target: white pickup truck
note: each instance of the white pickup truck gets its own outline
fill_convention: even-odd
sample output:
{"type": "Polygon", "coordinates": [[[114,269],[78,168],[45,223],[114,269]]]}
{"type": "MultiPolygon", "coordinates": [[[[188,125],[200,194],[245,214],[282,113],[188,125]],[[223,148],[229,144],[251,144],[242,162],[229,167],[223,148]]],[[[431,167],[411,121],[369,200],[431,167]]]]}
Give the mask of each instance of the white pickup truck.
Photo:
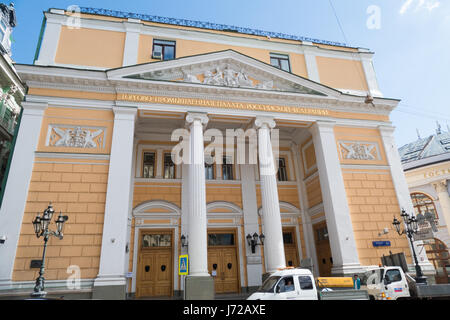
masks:
{"type": "Polygon", "coordinates": [[[317,289],[314,278],[310,270],[298,268],[285,268],[287,269],[280,270],[270,275],[258,290],[247,298],[247,300],[333,300],[369,300],[369,296],[366,290],[356,290],[350,289],[338,290],[326,288],[320,291],[317,289]]]}
{"type": "Polygon", "coordinates": [[[450,284],[437,284],[429,285],[416,283],[414,278],[409,275],[405,274],[401,267],[397,266],[380,266],[368,270],[361,278],[361,289],[366,290],[369,294],[370,299],[377,300],[420,299],[435,299],[439,300],[443,299],[450,300],[450,284]]]}
{"type": "Polygon", "coordinates": [[[382,267],[375,267],[368,270],[361,278],[361,289],[367,290],[371,300],[390,300],[405,299],[410,297],[410,292],[408,282],[406,276],[401,267],[393,266],[384,266],[382,267]]]}

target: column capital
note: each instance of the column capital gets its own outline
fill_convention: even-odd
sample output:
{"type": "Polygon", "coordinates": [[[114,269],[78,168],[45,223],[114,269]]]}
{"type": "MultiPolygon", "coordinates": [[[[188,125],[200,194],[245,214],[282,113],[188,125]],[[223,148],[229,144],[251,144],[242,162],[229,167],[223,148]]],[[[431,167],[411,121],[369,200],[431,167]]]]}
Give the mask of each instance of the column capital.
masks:
{"type": "Polygon", "coordinates": [[[378,128],[382,136],[392,136],[395,130],[395,127],[391,125],[379,125],[378,128]]]}
{"type": "Polygon", "coordinates": [[[309,129],[312,135],[313,134],[314,135],[319,133],[320,132],[333,132],[336,122],[334,121],[317,121],[313,123],[313,124],[309,129]]]}
{"type": "Polygon", "coordinates": [[[271,129],[275,128],[276,124],[276,123],[273,117],[268,117],[260,116],[262,117],[257,117],[254,122],[256,127],[259,129],[265,127],[269,127],[267,128],[271,129]]]}
{"type": "Polygon", "coordinates": [[[115,119],[127,120],[131,120],[135,121],[136,120],[137,112],[137,108],[135,107],[115,106],[117,107],[113,107],[113,111],[115,116],[115,119]]]}
{"type": "Polygon", "coordinates": [[[141,29],[141,20],[137,19],[133,19],[129,18],[128,20],[123,22],[124,27],[126,32],[129,32],[140,33],[141,29]]]}
{"type": "Polygon", "coordinates": [[[200,113],[188,112],[186,116],[186,123],[189,124],[194,124],[195,121],[199,121],[202,125],[207,125],[208,121],[209,123],[209,117],[208,119],[207,113],[200,113]]]}
{"type": "Polygon", "coordinates": [[[43,115],[44,112],[48,106],[48,103],[44,102],[22,102],[21,104],[23,108],[23,114],[38,115],[43,115]]]}
{"type": "Polygon", "coordinates": [[[448,192],[447,189],[447,180],[442,180],[432,183],[436,191],[436,192],[440,193],[441,192],[448,192]]]}

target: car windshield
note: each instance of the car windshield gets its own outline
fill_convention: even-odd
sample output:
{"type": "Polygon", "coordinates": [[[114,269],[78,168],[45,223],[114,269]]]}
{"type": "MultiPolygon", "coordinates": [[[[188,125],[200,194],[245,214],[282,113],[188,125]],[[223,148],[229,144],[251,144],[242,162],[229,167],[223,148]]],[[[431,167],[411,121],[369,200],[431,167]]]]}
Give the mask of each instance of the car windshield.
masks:
{"type": "Polygon", "coordinates": [[[274,287],[278,281],[281,277],[279,276],[272,276],[274,277],[269,277],[262,285],[258,290],[258,292],[274,292],[274,287]]]}

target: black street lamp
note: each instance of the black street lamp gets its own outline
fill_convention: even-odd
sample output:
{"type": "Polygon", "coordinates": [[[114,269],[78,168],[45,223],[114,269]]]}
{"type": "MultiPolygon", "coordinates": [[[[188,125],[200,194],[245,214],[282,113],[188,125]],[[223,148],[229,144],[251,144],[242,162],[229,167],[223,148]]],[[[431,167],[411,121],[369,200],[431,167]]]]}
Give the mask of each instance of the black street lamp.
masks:
{"type": "Polygon", "coordinates": [[[427,281],[423,274],[420,266],[418,262],[413,242],[413,235],[418,232],[418,221],[414,215],[410,216],[403,208],[402,210],[401,216],[405,227],[401,231],[401,222],[394,217],[393,223],[392,223],[396,230],[399,235],[406,234],[409,239],[412,248],[415,265],[416,275],[416,284],[427,284],[427,281]]]}
{"type": "Polygon", "coordinates": [[[184,247],[188,247],[188,242],[186,236],[183,234],[181,237],[181,246],[184,247]]]}
{"type": "Polygon", "coordinates": [[[68,216],[63,216],[61,212],[56,220],[55,220],[57,231],[52,231],[48,229],[55,211],[50,203],[48,207],[44,211],[41,218],[38,212],[37,215],[32,223],[33,223],[34,230],[37,238],[42,236],[44,239],[44,247],[39,276],[36,280],[34,291],[30,296],[40,298],[45,297],[46,293],[44,290],[44,285],[45,259],[47,244],[49,237],[52,236],[58,237],[61,241],[63,238],[63,232],[64,223],[68,220],[68,216]]]}
{"type": "Polygon", "coordinates": [[[251,246],[252,252],[253,253],[255,253],[255,249],[257,245],[263,245],[264,243],[264,238],[265,238],[264,234],[259,235],[255,232],[252,237],[249,233],[246,237],[248,245],[251,246]],[[260,241],[260,243],[258,243],[258,238],[260,241]]]}

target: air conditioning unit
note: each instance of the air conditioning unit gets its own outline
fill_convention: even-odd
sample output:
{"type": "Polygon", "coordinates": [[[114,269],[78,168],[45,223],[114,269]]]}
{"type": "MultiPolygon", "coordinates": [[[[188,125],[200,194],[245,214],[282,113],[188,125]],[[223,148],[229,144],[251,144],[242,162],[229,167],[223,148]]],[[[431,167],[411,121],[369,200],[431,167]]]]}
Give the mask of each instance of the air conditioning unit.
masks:
{"type": "Polygon", "coordinates": [[[153,52],[152,58],[155,59],[163,60],[162,59],[162,52],[153,52]]]}

